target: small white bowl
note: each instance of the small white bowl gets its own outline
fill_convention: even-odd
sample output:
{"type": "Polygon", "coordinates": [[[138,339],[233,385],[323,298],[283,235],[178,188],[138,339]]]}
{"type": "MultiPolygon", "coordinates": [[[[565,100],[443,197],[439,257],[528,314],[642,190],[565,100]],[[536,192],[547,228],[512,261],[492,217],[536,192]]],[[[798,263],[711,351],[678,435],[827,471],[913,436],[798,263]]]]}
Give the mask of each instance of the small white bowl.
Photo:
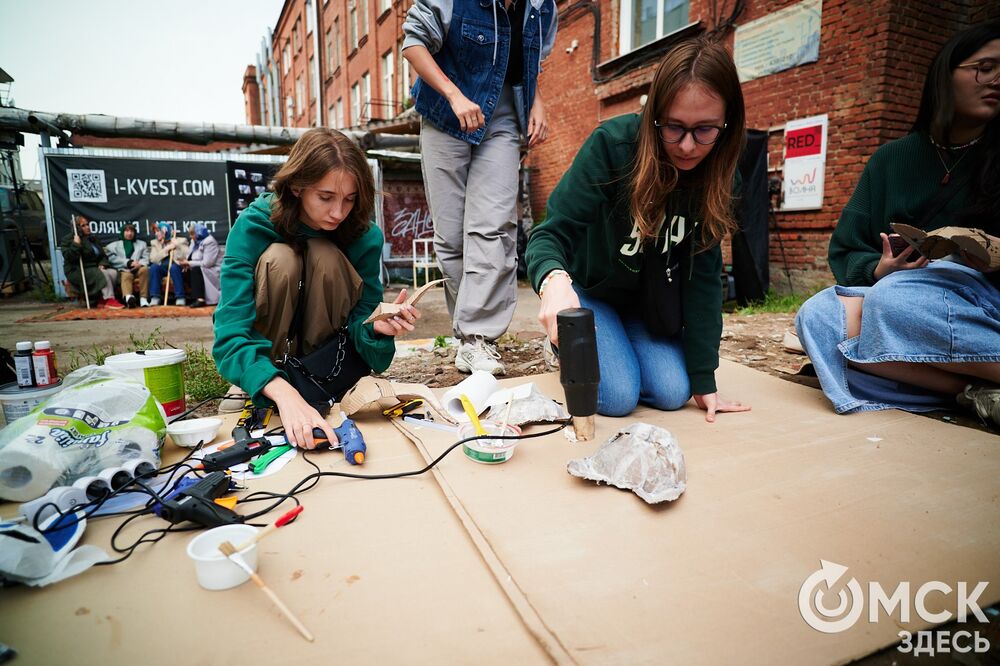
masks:
{"type": "MultiPolygon", "coordinates": [[[[246,582],[250,577],[240,566],[230,560],[218,550],[218,545],[227,540],[236,548],[258,533],[258,528],[243,524],[232,524],[211,529],[193,538],[188,544],[187,553],[194,563],[198,582],[204,589],[219,590],[231,588],[246,582]]],[[[257,544],[255,543],[238,552],[253,571],[257,571],[257,544]]]]}
{"type": "Polygon", "coordinates": [[[212,417],[178,421],[168,424],[166,429],[172,440],[176,445],[189,448],[197,445],[200,441],[204,441],[206,445],[213,441],[223,423],[222,419],[212,417]]]}

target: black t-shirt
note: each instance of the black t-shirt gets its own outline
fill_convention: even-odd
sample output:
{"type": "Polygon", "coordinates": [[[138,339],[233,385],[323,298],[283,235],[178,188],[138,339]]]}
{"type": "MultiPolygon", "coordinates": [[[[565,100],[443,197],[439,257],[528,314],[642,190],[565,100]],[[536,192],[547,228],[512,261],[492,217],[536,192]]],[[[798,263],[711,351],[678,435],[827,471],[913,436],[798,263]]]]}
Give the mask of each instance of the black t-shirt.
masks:
{"type": "MultiPolygon", "coordinates": [[[[504,82],[508,85],[518,85],[522,83],[523,77],[523,29],[525,13],[525,6],[530,0],[514,0],[513,4],[506,9],[511,28],[510,50],[504,82]]],[[[500,0],[505,6],[506,0],[500,0]]]]}

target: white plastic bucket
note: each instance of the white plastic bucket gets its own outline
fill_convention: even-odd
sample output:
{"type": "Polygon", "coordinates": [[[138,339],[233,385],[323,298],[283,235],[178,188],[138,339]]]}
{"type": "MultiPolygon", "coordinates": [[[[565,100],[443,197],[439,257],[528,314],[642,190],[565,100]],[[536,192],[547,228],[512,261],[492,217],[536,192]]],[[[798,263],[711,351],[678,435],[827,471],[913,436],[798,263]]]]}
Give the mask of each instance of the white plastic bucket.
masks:
{"type": "Polygon", "coordinates": [[[114,355],[105,359],[105,365],[133,376],[143,382],[162,405],[169,422],[186,410],[186,405],[183,372],[183,364],[186,360],[186,351],[175,349],[164,350],[150,350],[114,355]]]}
{"type": "Polygon", "coordinates": [[[57,385],[35,388],[21,388],[14,382],[0,386],[0,428],[26,415],[45,400],[62,389],[61,379],[57,385]]]}

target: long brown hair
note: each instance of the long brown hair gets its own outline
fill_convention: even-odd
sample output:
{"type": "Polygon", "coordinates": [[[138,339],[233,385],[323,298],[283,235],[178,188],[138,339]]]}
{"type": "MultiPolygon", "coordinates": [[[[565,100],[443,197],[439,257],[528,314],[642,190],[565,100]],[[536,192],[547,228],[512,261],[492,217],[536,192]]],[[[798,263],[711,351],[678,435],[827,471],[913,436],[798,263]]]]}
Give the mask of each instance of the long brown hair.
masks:
{"type": "Polygon", "coordinates": [[[301,198],[293,193],[293,189],[301,190],[319,181],[331,170],[342,169],[354,177],[357,187],[356,199],[348,216],[333,233],[334,240],[340,247],[345,247],[362,235],[368,228],[375,203],[375,183],[364,154],[359,147],[341,132],[324,128],[314,128],[304,133],[292,148],[288,159],[274,177],[271,187],[275,195],[271,203],[271,220],[279,234],[287,241],[294,244],[302,212],[301,198]]]}
{"type": "Polygon", "coordinates": [[[636,161],[632,173],[630,211],[644,241],[655,238],[664,215],[667,198],[677,185],[679,175],[663,145],[654,121],[666,115],[677,94],[686,86],[693,83],[701,85],[719,96],[725,105],[725,128],[700,166],[704,174],[704,199],[701,212],[703,245],[707,246],[719,241],[736,226],[732,206],[732,188],[734,175],[745,139],[745,110],[742,92],[732,57],[722,43],[703,37],[680,43],[665,55],[656,70],[640,120],[636,161]]]}

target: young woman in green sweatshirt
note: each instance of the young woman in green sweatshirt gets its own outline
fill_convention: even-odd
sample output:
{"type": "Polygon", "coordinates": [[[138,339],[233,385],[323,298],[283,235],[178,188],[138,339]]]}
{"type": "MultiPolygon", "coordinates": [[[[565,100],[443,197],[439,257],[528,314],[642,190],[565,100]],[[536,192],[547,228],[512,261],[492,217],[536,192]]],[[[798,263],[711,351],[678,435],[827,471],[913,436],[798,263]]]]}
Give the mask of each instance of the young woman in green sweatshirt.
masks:
{"type": "MultiPolygon", "coordinates": [[[[286,339],[296,305],[305,251],[303,338],[302,354],[307,354],[345,326],[348,340],[369,368],[379,373],[388,367],[394,355],[394,335],[412,328],[420,313],[409,305],[396,318],[368,324],[363,323],[384,298],[379,273],[384,236],[370,221],[375,201],[375,184],[363,152],[341,132],[316,128],[305,133],[292,148],[288,159],[276,175],[270,189],[240,215],[228,237],[221,273],[221,296],[214,317],[215,330],[214,357],[221,376],[241,388],[258,403],[274,402],[290,444],[313,449],[312,429],[319,427],[333,443],[337,438],[323,416],[299,395],[275,362],[284,357],[286,339]]],[[[404,289],[395,302],[401,304],[407,295],[404,289]]]]}
{"type": "Polygon", "coordinates": [[[595,312],[601,381],[598,390],[598,413],[612,416],[628,415],[641,402],[666,410],[677,410],[692,397],[711,423],[717,412],[749,410],[749,406],[719,398],[715,380],[722,326],[721,239],[734,228],[732,204],[735,173],[744,138],[745,114],[742,93],[733,61],[723,45],[705,38],[681,43],[664,56],[655,73],[642,114],[620,116],[601,125],[590,136],[549,198],[546,221],[533,230],[526,252],[529,276],[541,300],[539,318],[553,345],[557,345],[556,315],[561,310],[582,306],[595,312]],[[665,314],[641,302],[641,282],[667,291],[679,280],[680,314],[677,321],[661,321],[665,314]]]}
{"type": "Polygon", "coordinates": [[[1000,272],[964,252],[933,262],[909,250],[893,252],[890,223],[896,221],[916,224],[928,231],[949,225],[983,229],[994,254],[1000,246],[1000,21],[975,26],[954,36],[937,54],[929,70],[913,132],[879,148],[869,160],[830,240],[829,261],[838,284],[807,300],[797,315],[796,326],[825,392],[838,413],[897,408],[912,411],[926,411],[961,403],[975,407],[981,416],[1000,423],[1000,272]]]}

